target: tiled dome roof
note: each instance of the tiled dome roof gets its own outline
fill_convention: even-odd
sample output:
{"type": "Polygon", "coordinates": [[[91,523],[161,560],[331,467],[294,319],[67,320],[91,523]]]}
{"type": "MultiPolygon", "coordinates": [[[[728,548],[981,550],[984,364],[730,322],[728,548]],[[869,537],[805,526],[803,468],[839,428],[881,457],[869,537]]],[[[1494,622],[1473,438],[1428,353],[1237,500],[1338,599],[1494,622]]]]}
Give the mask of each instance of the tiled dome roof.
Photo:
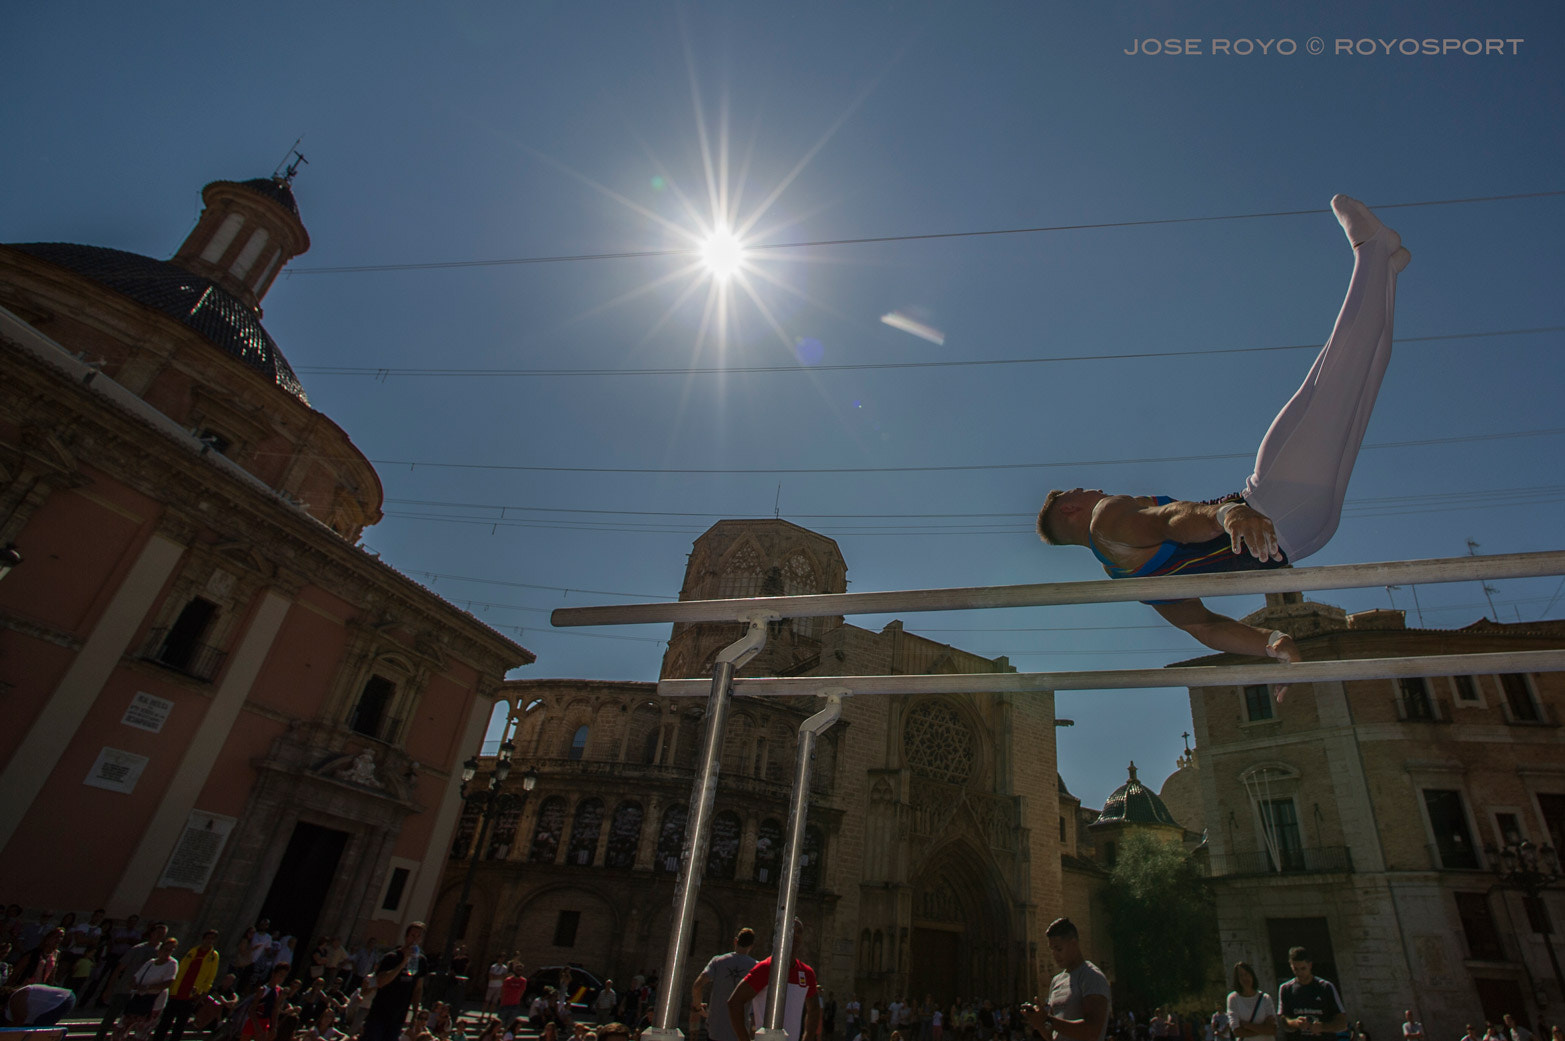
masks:
{"type": "MultiPolygon", "coordinates": [[[[62,243],[23,243],[8,247],[63,267],[178,320],[207,339],[213,345],[276,383],[278,387],[307,403],[305,391],[276,344],[262,326],[256,313],[221,287],[170,262],[110,248],[62,243]]],[[[284,186],[289,205],[293,198],[284,186]]]]}
{"type": "Polygon", "coordinates": [[[1178,826],[1161,798],[1137,779],[1135,764],[1130,763],[1128,781],[1119,787],[1109,796],[1099,817],[1092,826],[1121,823],[1154,824],[1178,826]]]}
{"type": "Polygon", "coordinates": [[[300,215],[298,207],[290,187],[284,180],[271,178],[257,178],[236,183],[241,186],[264,196],[282,205],[297,219],[300,215]]]}

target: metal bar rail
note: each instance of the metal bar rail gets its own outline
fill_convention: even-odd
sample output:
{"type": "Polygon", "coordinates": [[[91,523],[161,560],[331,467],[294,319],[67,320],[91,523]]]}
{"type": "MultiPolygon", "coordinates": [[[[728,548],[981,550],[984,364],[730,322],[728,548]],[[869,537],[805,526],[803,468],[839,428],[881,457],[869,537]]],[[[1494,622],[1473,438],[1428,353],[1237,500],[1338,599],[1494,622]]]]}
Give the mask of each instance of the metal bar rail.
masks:
{"type": "MultiPolygon", "coordinates": [[[[1407,583],[1429,583],[1565,575],[1565,551],[1546,552],[1086,582],[817,595],[562,608],[551,615],[554,626],[687,622],[746,622],[745,636],[719,654],[712,679],[661,680],[658,693],[675,697],[707,693],[708,705],[701,766],[691,794],[692,815],[686,835],[654,1025],[643,1033],[644,1041],[680,1041],[676,1013],[708,842],[727,709],[734,693],[830,695],[833,707],[850,694],[994,693],[1157,686],[1200,686],[1315,682],[1475,673],[1565,671],[1565,650],[1533,651],[1336,661],[1076,672],[733,679],[735,671],[765,646],[768,623],[781,618],[1083,604],[1348,588],[1407,583]]],[[[793,890],[797,879],[799,847],[791,833],[773,952],[779,962],[791,953],[793,890]]],[[[781,986],[770,988],[761,1034],[771,1041],[782,1019],[781,986]]],[[[796,784],[789,832],[802,829],[808,785],[796,784]]],[[[786,977],[786,964],[774,967],[774,984],[786,977]]],[[[809,770],[802,739],[800,772],[809,770]]],[[[830,710],[817,715],[824,730],[830,710]]]]}
{"type": "MultiPolygon", "coordinates": [[[[854,694],[898,695],[940,693],[1032,693],[1046,691],[1170,687],[1240,686],[1254,684],[1293,684],[1371,679],[1565,671],[1565,649],[1387,658],[1311,661],[1289,664],[1274,662],[1225,666],[1196,666],[1144,669],[1030,673],[979,673],[876,676],[847,676],[740,678],[732,680],[733,694],[750,696],[819,695],[832,691],[854,694]]],[[[664,679],[658,683],[659,696],[693,696],[707,692],[711,681],[704,679],[664,679]]]]}
{"type": "Polygon", "coordinates": [[[644,623],[739,621],[760,611],[783,617],[818,617],[868,613],[888,613],[1067,605],[1263,593],[1297,592],[1332,589],[1565,575],[1565,551],[1543,552],[1339,565],[1214,574],[983,587],[970,587],[576,607],[555,609],[550,618],[556,627],[644,623]]]}

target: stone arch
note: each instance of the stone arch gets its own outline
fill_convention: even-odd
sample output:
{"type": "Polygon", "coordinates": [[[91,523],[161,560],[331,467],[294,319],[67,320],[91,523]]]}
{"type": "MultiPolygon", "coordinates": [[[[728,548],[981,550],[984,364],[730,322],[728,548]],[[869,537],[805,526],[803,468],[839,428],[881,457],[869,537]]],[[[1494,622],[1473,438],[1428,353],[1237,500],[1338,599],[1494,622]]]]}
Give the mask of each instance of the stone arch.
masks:
{"type": "Polygon", "coordinates": [[[655,702],[642,702],[631,711],[628,724],[629,730],[625,744],[625,761],[649,765],[657,763],[662,717],[661,709],[655,702]]]}
{"type": "MultiPolygon", "coordinates": [[[[693,981],[713,951],[729,950],[736,927],[727,912],[703,895],[697,901],[693,936],[687,950],[687,961],[683,975],[685,982],[693,981]]],[[[673,907],[670,901],[660,900],[657,913],[646,915],[642,924],[641,949],[655,951],[660,961],[665,955],[671,924],[673,907]]]]}
{"type": "Polygon", "coordinates": [[[714,598],[722,599],[758,596],[769,566],[767,555],[758,542],[752,537],[746,536],[735,543],[719,562],[714,598]]]}
{"type": "Polygon", "coordinates": [[[1012,963],[1012,902],[1002,873],[989,852],[966,838],[955,840],[935,850],[918,873],[912,887],[912,931],[908,962],[912,973],[908,987],[912,993],[931,993],[945,1002],[957,995],[977,992],[1011,994],[1019,967],[1012,963]]]}
{"type": "MultiPolygon", "coordinates": [[[[496,895],[480,880],[474,884],[468,898],[469,909],[464,927],[458,929],[459,938],[465,941],[472,950],[480,950],[489,942],[498,907],[496,895]]],[[[444,949],[448,932],[461,890],[461,876],[457,875],[453,881],[442,889],[431,912],[429,920],[438,925],[440,932],[431,935],[429,949],[444,949]]]]}

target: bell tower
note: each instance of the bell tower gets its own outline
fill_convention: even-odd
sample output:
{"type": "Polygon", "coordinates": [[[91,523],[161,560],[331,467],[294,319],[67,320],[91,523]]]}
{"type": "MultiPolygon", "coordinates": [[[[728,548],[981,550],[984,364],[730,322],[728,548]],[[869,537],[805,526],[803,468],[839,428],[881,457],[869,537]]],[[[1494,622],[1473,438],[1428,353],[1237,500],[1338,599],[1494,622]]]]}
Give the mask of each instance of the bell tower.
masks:
{"type": "MultiPolygon", "coordinates": [[[[721,520],[696,540],[689,558],[680,600],[719,599],[846,592],[846,564],[834,540],[782,519],[721,520]]],[[[766,646],[739,674],[752,676],[785,675],[806,671],[819,661],[821,634],[844,624],[842,616],[785,620],[773,626],[766,646]]],[[[674,625],[661,670],[664,677],[708,676],[716,653],[742,636],[743,627],[732,623],[682,623],[674,625]]]]}
{"type": "Polygon", "coordinates": [[[247,306],[260,313],[260,302],[286,262],[308,250],[310,242],[290,186],[297,162],[284,175],[238,182],[214,180],[201,190],[205,206],[196,225],[173,258],[174,263],[199,276],[212,280],[247,306]]]}

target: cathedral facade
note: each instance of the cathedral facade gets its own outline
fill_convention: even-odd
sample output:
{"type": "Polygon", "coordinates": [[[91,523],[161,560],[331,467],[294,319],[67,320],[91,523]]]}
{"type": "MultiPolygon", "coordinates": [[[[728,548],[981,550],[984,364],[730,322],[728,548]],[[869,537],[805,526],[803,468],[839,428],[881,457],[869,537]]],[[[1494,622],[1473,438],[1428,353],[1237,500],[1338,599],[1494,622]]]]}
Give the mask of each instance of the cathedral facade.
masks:
{"type": "MultiPolygon", "coordinates": [[[[824,990],[865,1000],[970,996],[1008,1001],[1031,997],[1052,972],[1041,930],[1061,909],[1061,834],[1052,694],[1016,696],[997,694],[846,697],[841,718],[817,743],[812,773],[799,906],[805,924],[804,955],[819,971],[824,990]]],[[[441,944],[470,864],[475,872],[464,939],[476,953],[515,952],[532,967],[573,963],[621,982],[661,970],[705,713],[704,700],[659,697],[653,683],[554,679],[507,682],[501,689],[515,720],[515,768],[537,770],[537,790],[496,819],[478,850],[479,816],[470,809],[457,832],[432,925],[441,944]]],[[[686,986],[708,957],[726,950],[740,926],[756,927],[762,951],[770,945],[799,724],[820,707],[818,699],[739,697],[732,708],[724,739],[710,850],[704,863],[695,944],[682,975],[686,986]]],[[[715,524],[693,547],[680,599],[844,592],[847,567],[834,540],[782,520],[730,520],[715,524]]],[[[1010,672],[1011,666],[909,633],[895,620],[877,633],[836,618],[776,622],[764,649],[738,674],[820,676],[1010,672]]],[[[715,654],[740,636],[738,624],[675,625],[661,669],[665,677],[709,675],[715,654]]]]}

